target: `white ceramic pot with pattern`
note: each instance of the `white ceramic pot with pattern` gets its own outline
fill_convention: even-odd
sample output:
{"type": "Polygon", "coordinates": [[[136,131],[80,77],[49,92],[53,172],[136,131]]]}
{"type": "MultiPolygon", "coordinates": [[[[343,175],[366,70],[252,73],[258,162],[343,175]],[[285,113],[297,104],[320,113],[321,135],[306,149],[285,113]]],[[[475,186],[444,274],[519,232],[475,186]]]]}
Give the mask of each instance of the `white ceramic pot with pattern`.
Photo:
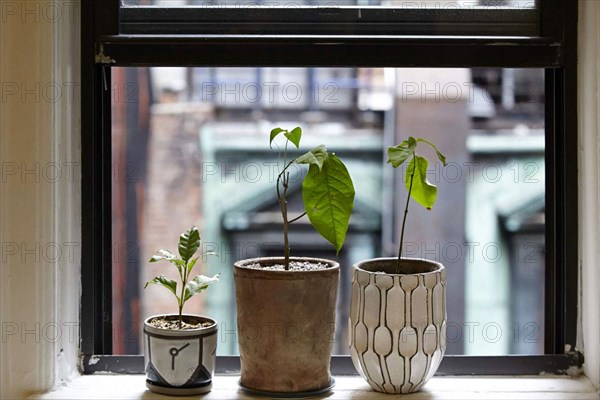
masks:
{"type": "Polygon", "coordinates": [[[151,324],[152,320],[165,318],[178,319],[178,315],[158,315],[147,319],[144,324],[145,359],[146,371],[146,385],[152,392],[169,395],[184,396],[204,394],[211,391],[216,359],[217,339],[218,326],[215,321],[206,317],[195,315],[183,315],[183,321],[192,324],[202,323],[203,327],[185,330],[177,330],[157,328],[151,324]]]}
{"type": "Polygon", "coordinates": [[[417,392],[433,376],[440,364],[446,348],[446,275],[444,266],[436,262],[418,259],[402,259],[398,266],[396,258],[380,258],[363,261],[353,266],[352,296],[350,318],[350,351],[355,368],[367,381],[373,389],[379,392],[394,394],[417,392]]]}

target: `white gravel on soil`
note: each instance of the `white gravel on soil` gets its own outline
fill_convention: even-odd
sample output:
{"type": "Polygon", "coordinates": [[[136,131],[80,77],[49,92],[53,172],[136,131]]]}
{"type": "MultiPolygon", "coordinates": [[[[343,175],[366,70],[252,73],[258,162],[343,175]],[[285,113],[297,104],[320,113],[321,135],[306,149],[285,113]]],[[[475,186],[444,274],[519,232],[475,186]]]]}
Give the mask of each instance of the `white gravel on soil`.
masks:
{"type": "MultiPolygon", "coordinates": [[[[330,264],[318,263],[314,263],[307,261],[291,261],[289,270],[294,271],[310,271],[323,270],[331,268],[330,264]]],[[[281,271],[285,270],[285,266],[282,264],[276,264],[267,266],[263,266],[259,263],[250,264],[244,266],[247,268],[252,269],[273,270],[277,271],[281,271]]]]}
{"type": "Polygon", "coordinates": [[[160,329],[174,330],[188,330],[199,329],[207,327],[213,324],[209,322],[199,322],[189,323],[183,320],[181,329],[179,329],[179,325],[178,318],[171,318],[167,319],[163,318],[156,318],[149,321],[149,324],[154,327],[160,329]]]}

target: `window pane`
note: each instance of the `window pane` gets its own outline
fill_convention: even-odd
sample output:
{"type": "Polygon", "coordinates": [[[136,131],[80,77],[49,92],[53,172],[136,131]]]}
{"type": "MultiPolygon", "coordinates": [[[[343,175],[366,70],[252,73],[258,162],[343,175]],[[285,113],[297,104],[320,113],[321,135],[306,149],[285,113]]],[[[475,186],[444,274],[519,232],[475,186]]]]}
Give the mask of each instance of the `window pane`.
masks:
{"type": "MultiPolygon", "coordinates": [[[[269,148],[267,134],[273,126],[304,127],[303,151],[322,143],[344,159],[353,178],[357,194],[347,242],[339,256],[303,219],[290,227],[293,256],[316,256],[339,260],[341,269],[335,354],[348,354],[347,326],[350,290],[350,265],[365,258],[395,255],[406,192],[402,183],[403,170],[394,171],[386,162],[384,149],[411,135],[424,137],[438,144],[449,160],[444,168],[430,151],[423,150],[430,160],[428,179],[439,187],[438,201],[431,212],[411,203],[403,251],[404,256],[428,258],[442,262],[448,268],[448,354],[543,354],[545,243],[544,92],[543,69],[233,68],[113,68],[113,309],[115,354],[139,354],[140,321],[153,314],[175,312],[176,304],[170,293],[157,286],[143,290],[143,283],[157,275],[178,276],[170,265],[146,262],[160,248],[175,250],[178,235],[194,223],[201,229],[204,250],[214,250],[218,256],[203,258],[198,272],[208,274],[221,273],[221,282],[185,305],[187,312],[207,315],[220,321],[219,355],[237,354],[232,264],[238,259],[282,254],[282,228],[279,224],[274,183],[278,167],[277,152],[269,148]]],[[[289,202],[292,216],[302,212],[301,192],[293,190],[289,202]]],[[[302,175],[299,169],[291,179],[297,190],[302,175]]]]}
{"type": "Polygon", "coordinates": [[[428,1],[382,0],[167,0],[160,1],[136,0],[125,0],[120,17],[122,33],[134,34],[138,33],[175,34],[229,33],[234,34],[275,34],[279,33],[298,34],[325,34],[432,35],[513,36],[539,36],[539,17],[535,0],[467,0],[463,1],[433,0],[428,1]]]}

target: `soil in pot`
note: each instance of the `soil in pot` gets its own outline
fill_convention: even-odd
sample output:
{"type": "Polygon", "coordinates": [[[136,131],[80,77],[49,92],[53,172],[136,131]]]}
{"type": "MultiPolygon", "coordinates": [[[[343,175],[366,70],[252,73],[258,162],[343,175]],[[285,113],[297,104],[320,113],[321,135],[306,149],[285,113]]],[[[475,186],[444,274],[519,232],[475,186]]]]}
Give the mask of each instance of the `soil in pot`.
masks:
{"type": "Polygon", "coordinates": [[[398,267],[396,258],[390,259],[381,258],[383,259],[375,259],[364,262],[358,264],[360,269],[369,272],[378,274],[399,275],[420,274],[436,272],[440,269],[439,264],[430,262],[430,261],[418,259],[410,259],[406,258],[401,260],[400,264],[398,267]]]}
{"type": "MultiPolygon", "coordinates": [[[[332,267],[333,266],[323,263],[319,262],[299,261],[290,261],[289,271],[309,271],[324,270],[332,267]]],[[[246,268],[255,269],[269,270],[274,271],[285,271],[285,267],[284,264],[268,264],[268,263],[264,265],[258,262],[245,265],[246,268]]]]}
{"type": "Polygon", "coordinates": [[[180,328],[179,323],[179,317],[175,315],[169,315],[165,316],[161,316],[153,318],[148,321],[148,324],[153,327],[158,329],[177,330],[189,330],[207,328],[214,324],[214,323],[200,317],[190,316],[182,316],[182,323],[180,328]]]}

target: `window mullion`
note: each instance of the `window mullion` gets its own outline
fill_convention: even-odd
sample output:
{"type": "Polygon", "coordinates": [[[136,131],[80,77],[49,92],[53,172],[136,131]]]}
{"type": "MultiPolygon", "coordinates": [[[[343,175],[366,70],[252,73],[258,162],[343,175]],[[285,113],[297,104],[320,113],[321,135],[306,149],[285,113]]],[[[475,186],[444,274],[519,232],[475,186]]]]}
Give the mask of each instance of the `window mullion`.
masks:
{"type": "MultiPolygon", "coordinates": [[[[95,36],[97,38],[104,35],[112,35],[119,34],[120,10],[120,0],[100,0],[93,2],[94,6],[94,23],[93,27],[95,36]]],[[[85,25],[87,21],[83,21],[85,25]]]]}
{"type": "Polygon", "coordinates": [[[482,38],[445,36],[441,37],[409,36],[343,36],[243,35],[121,35],[101,37],[104,56],[110,59],[114,66],[152,65],[160,66],[314,66],[411,67],[561,67],[563,60],[563,52],[560,44],[551,39],[535,38],[482,38]]]}

